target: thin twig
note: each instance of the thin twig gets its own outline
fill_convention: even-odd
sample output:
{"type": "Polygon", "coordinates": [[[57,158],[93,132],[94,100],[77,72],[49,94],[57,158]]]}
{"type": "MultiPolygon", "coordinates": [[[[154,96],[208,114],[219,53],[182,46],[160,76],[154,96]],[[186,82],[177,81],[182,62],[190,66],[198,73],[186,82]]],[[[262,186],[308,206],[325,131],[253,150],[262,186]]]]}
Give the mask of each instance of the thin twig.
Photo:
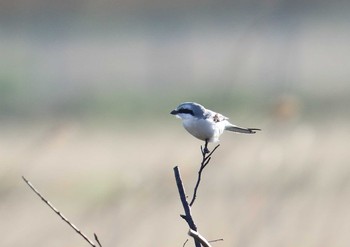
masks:
{"type": "Polygon", "coordinates": [[[211,243],[215,242],[224,241],[223,237],[222,239],[221,237],[220,239],[210,240],[207,242],[211,243]]]}
{"type": "MultiPolygon", "coordinates": [[[[197,191],[200,184],[201,180],[202,173],[205,167],[207,166],[211,159],[211,156],[216,150],[220,145],[219,143],[212,151],[208,153],[207,151],[207,147],[203,148],[201,146],[202,160],[199,171],[198,172],[198,176],[196,184],[194,188],[194,191],[192,199],[189,205],[192,206],[194,203],[197,196],[197,191]]],[[[207,146],[207,141],[206,144],[207,146]]]]}
{"type": "MultiPolygon", "coordinates": [[[[82,232],[61,213],[47,200],[43,197],[37,189],[23,176],[22,177],[22,178],[26,183],[41,199],[43,201],[58,215],[59,215],[62,220],[64,221],[72,228],[82,237],[84,238],[84,240],[88,242],[92,247],[96,247],[96,245],[82,232]]],[[[99,242],[97,237],[95,233],[95,238],[97,241],[100,247],[101,247],[100,242],[99,242]]]]}
{"type": "Polygon", "coordinates": [[[198,232],[191,229],[189,229],[188,235],[194,238],[194,239],[199,241],[203,247],[211,247],[210,243],[201,235],[198,232]]]}
{"type": "Polygon", "coordinates": [[[185,247],[186,243],[187,245],[188,240],[187,238],[183,245],[183,247],[185,247]]]}
{"type": "Polygon", "coordinates": [[[102,246],[99,240],[97,235],[95,234],[97,233],[94,233],[94,237],[99,246],[99,247],[103,247],[102,246]]]}
{"type": "MultiPolygon", "coordinates": [[[[180,197],[185,213],[185,215],[181,215],[182,218],[185,219],[190,228],[191,229],[196,232],[197,231],[197,227],[195,224],[191,214],[191,210],[190,206],[187,201],[185,192],[181,178],[180,171],[177,165],[176,167],[175,165],[174,170],[175,178],[179,193],[180,197]]],[[[195,246],[197,247],[201,247],[201,244],[199,240],[195,238],[194,237],[195,246]]]]}

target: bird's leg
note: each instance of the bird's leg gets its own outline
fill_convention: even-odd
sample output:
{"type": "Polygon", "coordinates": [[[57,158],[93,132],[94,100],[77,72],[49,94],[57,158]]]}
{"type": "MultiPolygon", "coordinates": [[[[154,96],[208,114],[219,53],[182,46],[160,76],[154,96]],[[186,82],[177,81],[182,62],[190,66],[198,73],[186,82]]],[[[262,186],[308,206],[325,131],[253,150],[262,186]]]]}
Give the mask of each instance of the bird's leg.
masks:
{"type": "Polygon", "coordinates": [[[205,140],[205,145],[203,150],[204,154],[210,153],[210,152],[207,146],[208,146],[208,139],[205,140]]]}

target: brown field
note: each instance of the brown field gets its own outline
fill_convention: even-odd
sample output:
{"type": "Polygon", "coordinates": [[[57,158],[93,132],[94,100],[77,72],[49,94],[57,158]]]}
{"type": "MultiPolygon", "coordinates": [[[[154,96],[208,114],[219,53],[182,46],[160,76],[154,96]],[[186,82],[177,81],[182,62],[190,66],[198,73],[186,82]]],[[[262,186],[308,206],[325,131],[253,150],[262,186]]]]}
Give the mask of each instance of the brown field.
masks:
{"type": "MultiPolygon", "coordinates": [[[[350,48],[350,1],[124,1],[47,1],[37,0],[15,1],[4,0],[0,5],[0,247],[84,247],[89,245],[38,198],[22,179],[23,175],[67,217],[92,239],[95,232],[104,247],[182,247],[187,238],[188,226],[180,216],[183,212],[174,178],[173,167],[179,165],[187,192],[191,196],[201,158],[200,147],[202,143],[189,135],[169,113],[181,101],[195,101],[229,116],[236,124],[264,129],[255,135],[243,135],[228,133],[221,138],[220,146],[203,175],[203,179],[192,212],[200,233],[209,240],[224,238],[212,247],[350,247],[350,48]]],[[[192,239],[185,246],[193,246],[192,239]]]]}
{"type": "MultiPolygon", "coordinates": [[[[132,133],[128,124],[111,126],[85,125],[79,122],[69,121],[56,125],[51,123],[3,125],[0,131],[0,216],[1,246],[89,246],[86,242],[71,229],[32,192],[21,179],[22,174],[28,179],[64,214],[92,239],[93,232],[97,233],[104,247],[113,246],[139,247],[144,246],[182,246],[186,239],[188,227],[180,217],[182,209],[175,184],[172,167],[179,165],[188,194],[192,193],[200,158],[199,141],[189,136],[180,126],[179,122],[173,119],[154,126],[152,122],[144,126],[132,126],[132,133]]],[[[229,134],[222,136],[221,145],[204,174],[197,201],[193,207],[193,215],[201,233],[209,240],[223,238],[224,242],[215,242],[212,246],[259,247],[301,246],[314,247],[350,247],[350,181],[349,122],[344,120],[318,124],[302,122],[292,124],[264,122],[254,126],[263,128],[262,132],[253,136],[229,134]]],[[[192,246],[192,241],[185,246],[192,246]]]]}

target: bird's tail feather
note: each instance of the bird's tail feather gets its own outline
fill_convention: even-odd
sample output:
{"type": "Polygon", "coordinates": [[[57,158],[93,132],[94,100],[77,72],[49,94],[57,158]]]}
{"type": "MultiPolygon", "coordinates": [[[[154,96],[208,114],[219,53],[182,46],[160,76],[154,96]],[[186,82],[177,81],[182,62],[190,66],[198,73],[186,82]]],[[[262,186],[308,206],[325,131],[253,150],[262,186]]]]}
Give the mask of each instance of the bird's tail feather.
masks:
{"type": "Polygon", "coordinates": [[[233,125],[230,125],[225,127],[225,130],[236,132],[249,134],[253,134],[257,132],[255,131],[261,131],[261,129],[255,128],[245,128],[233,125]]]}

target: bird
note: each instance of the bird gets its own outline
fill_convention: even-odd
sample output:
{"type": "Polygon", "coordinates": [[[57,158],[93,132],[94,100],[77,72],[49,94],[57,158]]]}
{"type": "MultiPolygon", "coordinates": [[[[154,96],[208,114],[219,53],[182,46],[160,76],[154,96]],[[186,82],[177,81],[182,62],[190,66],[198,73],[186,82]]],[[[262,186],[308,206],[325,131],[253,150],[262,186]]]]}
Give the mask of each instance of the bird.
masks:
{"type": "Polygon", "coordinates": [[[209,153],[210,152],[207,147],[209,142],[218,142],[220,137],[225,130],[242,133],[249,134],[253,134],[262,129],[256,128],[246,128],[238,126],[233,124],[228,121],[229,118],[221,114],[205,108],[205,107],[200,104],[193,102],[183,102],[169,113],[173,115],[182,120],[183,127],[192,135],[197,138],[205,142],[204,153],[209,153]]]}

